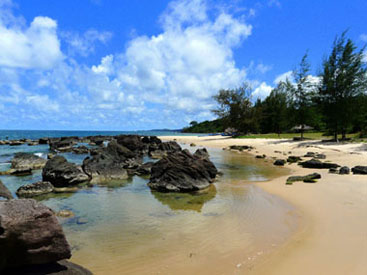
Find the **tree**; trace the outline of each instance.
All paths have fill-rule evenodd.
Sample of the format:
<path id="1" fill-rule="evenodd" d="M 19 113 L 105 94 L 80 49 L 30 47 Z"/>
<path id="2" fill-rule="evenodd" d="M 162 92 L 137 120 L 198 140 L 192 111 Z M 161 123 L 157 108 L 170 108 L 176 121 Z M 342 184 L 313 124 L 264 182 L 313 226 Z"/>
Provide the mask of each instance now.
<path id="1" fill-rule="evenodd" d="M 289 103 L 288 105 L 289 100 L 288 99 L 286 83 L 284 82 L 280 82 L 277 87 L 273 89 L 268 97 L 266 98 L 262 104 L 262 121 L 263 121 L 262 125 L 264 132 L 276 132 L 280 137 L 280 133 L 287 129 L 288 125 L 288 109 Z"/>
<path id="2" fill-rule="evenodd" d="M 249 84 L 245 83 L 241 87 L 234 89 L 220 90 L 218 94 L 213 97 L 219 105 L 217 109 L 211 111 L 218 116 L 223 119 L 224 125 L 227 127 L 232 127 L 244 133 L 248 133 L 251 129 L 252 118 L 252 104 L 250 100 L 251 90 Z"/>
<path id="3" fill-rule="evenodd" d="M 358 51 L 352 40 L 346 38 L 346 31 L 340 36 L 335 39 L 331 53 L 323 62 L 323 70 L 321 74 L 322 82 L 319 88 L 318 101 L 322 111 L 327 128 L 334 133 L 335 140 L 337 140 L 338 133 L 342 132 L 342 139 L 345 139 L 347 130 L 355 119 L 359 114 L 358 108 L 356 108 L 357 98 L 363 94 L 367 87 L 367 70 L 366 65 L 363 61 L 365 47 Z"/>
<path id="4" fill-rule="evenodd" d="M 196 121 L 191 121 L 190 124 L 191 127 L 195 126 L 199 123 Z"/>
<path id="5" fill-rule="evenodd" d="M 314 83 L 312 82 L 309 74 L 310 70 L 310 65 L 307 60 L 308 56 L 307 52 L 303 57 L 300 63 L 298 68 L 293 71 L 293 76 L 295 83 L 291 83 L 288 79 L 285 83 L 287 90 L 291 96 L 291 99 L 294 110 L 294 121 L 296 124 L 301 126 L 300 131 L 301 135 L 301 139 L 303 139 L 304 129 L 305 125 L 310 123 L 312 120 L 312 108 L 310 108 L 312 104 L 312 98 L 315 87 Z"/>

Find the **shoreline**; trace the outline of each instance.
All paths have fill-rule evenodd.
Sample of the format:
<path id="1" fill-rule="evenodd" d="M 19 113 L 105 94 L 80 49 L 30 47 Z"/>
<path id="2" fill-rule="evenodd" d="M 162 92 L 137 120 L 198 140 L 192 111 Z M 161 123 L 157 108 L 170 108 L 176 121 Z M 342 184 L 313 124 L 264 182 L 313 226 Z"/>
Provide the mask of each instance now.
<path id="1" fill-rule="evenodd" d="M 345 175 L 329 174 L 327 169 L 311 169 L 303 168 L 295 164 L 285 165 L 290 171 L 290 175 L 304 175 L 316 172 L 321 174 L 322 178 L 316 183 L 312 184 L 300 182 L 296 182 L 291 185 L 285 185 L 288 176 L 283 176 L 270 181 L 254 183 L 262 189 L 283 199 L 296 207 L 301 213 L 301 228 L 283 245 L 265 259 L 245 272 L 252 274 L 365 274 L 367 267 L 365 260 L 367 256 L 367 175 Z M 318 141 L 308 141 L 294 142 L 289 140 L 267 139 L 235 139 L 226 137 L 212 136 L 199 137 L 191 136 L 161 136 L 161 140 L 174 140 L 185 143 L 194 143 L 199 146 L 222 148 L 232 145 L 245 145 L 252 146 L 256 149 L 246 153 L 254 155 L 267 155 L 266 159 L 261 161 L 274 161 L 273 158 L 286 159 L 288 155 L 303 156 L 309 151 L 326 154 L 326 161 L 336 162 L 338 165 L 351 167 L 367 163 L 367 146 L 361 143 L 345 144 L 324 144 Z"/>

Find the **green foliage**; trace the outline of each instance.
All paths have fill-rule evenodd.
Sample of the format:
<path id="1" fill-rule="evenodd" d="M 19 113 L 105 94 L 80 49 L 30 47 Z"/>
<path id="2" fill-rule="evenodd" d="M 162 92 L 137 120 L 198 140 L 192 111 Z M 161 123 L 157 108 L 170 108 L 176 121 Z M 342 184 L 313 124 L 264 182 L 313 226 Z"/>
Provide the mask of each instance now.
<path id="1" fill-rule="evenodd" d="M 222 120 L 221 119 L 217 119 L 217 120 L 210 121 L 206 121 L 199 123 L 197 123 L 193 125 L 190 123 L 191 126 L 183 129 L 182 132 L 187 133 L 215 133 L 224 132 L 224 125 Z"/>
<path id="2" fill-rule="evenodd" d="M 338 133 L 342 133 L 342 138 L 344 138 L 347 131 L 351 128 L 352 124 L 361 114 L 363 108 L 356 108 L 358 105 L 358 101 L 366 90 L 367 86 L 367 70 L 366 65 L 363 61 L 365 47 L 358 51 L 352 40 L 346 38 L 346 31 L 341 36 L 336 38 L 334 42 L 331 54 L 323 61 L 322 83 L 319 89 L 318 101 L 327 129 L 333 132 L 336 140 Z"/>

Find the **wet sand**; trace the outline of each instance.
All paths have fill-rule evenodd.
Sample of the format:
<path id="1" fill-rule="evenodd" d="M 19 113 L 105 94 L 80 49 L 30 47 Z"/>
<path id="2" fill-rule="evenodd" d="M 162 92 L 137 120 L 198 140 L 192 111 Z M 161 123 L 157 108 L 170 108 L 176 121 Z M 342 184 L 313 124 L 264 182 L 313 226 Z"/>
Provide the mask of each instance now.
<path id="1" fill-rule="evenodd" d="M 282 246 L 256 264 L 246 269 L 242 269 L 241 274 L 353 274 L 367 274 L 367 175 L 341 175 L 329 174 L 327 170 L 311 169 L 304 169 L 295 164 L 285 166 L 290 170 L 292 175 L 304 175 L 318 171 L 323 176 L 317 183 L 311 184 L 300 182 L 285 186 L 287 175 L 267 182 L 260 182 L 255 184 L 266 191 L 282 198 L 294 205 L 300 212 L 303 226 Z M 292 142 L 288 140 L 262 139 L 234 139 L 220 136 L 202 137 L 195 137 L 182 136 L 178 137 L 160 137 L 165 140 L 172 140 L 176 139 L 180 142 L 191 143 L 208 147 L 224 148 L 233 145 L 249 145 L 257 148 L 248 153 L 255 155 L 264 153 L 268 158 L 259 161 L 273 162 L 273 157 L 284 159 L 289 155 L 301 156 L 310 151 L 327 154 L 327 161 L 331 161 L 343 166 L 367 165 L 367 146 L 361 143 L 349 144 L 333 144 L 327 145 L 317 141 Z M 242 151 L 237 154 L 247 154 Z"/>

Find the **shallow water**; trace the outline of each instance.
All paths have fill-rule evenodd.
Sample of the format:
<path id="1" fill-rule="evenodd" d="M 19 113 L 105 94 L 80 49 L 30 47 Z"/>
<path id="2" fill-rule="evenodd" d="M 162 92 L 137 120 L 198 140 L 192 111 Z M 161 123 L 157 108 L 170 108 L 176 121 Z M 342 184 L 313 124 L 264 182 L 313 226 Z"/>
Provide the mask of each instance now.
<path id="1" fill-rule="evenodd" d="M 208 189 L 196 194 L 172 194 L 152 192 L 147 186 L 148 178 L 135 177 L 128 181 L 118 182 L 105 186 L 86 187 L 75 193 L 63 194 L 39 198 L 44 203 L 56 211 L 67 209 L 74 212 L 75 217 L 67 219 L 60 219 L 67 237 L 72 247 L 73 261 L 88 268 L 97 274 L 234 274 L 241 273 L 252 265 L 256 259 L 264 256 L 286 240 L 295 229 L 297 224 L 293 208 L 280 199 L 265 192 L 249 182 L 266 180 L 279 175 L 283 171 L 247 155 L 214 149 L 209 149 L 211 159 L 224 175 Z M 4 176 L 0 178 L 13 193 L 22 184 L 33 182 L 41 178 L 41 171 L 27 177 L 16 177 Z M 68 160 L 80 163 L 85 156 L 66 154 Z"/>

